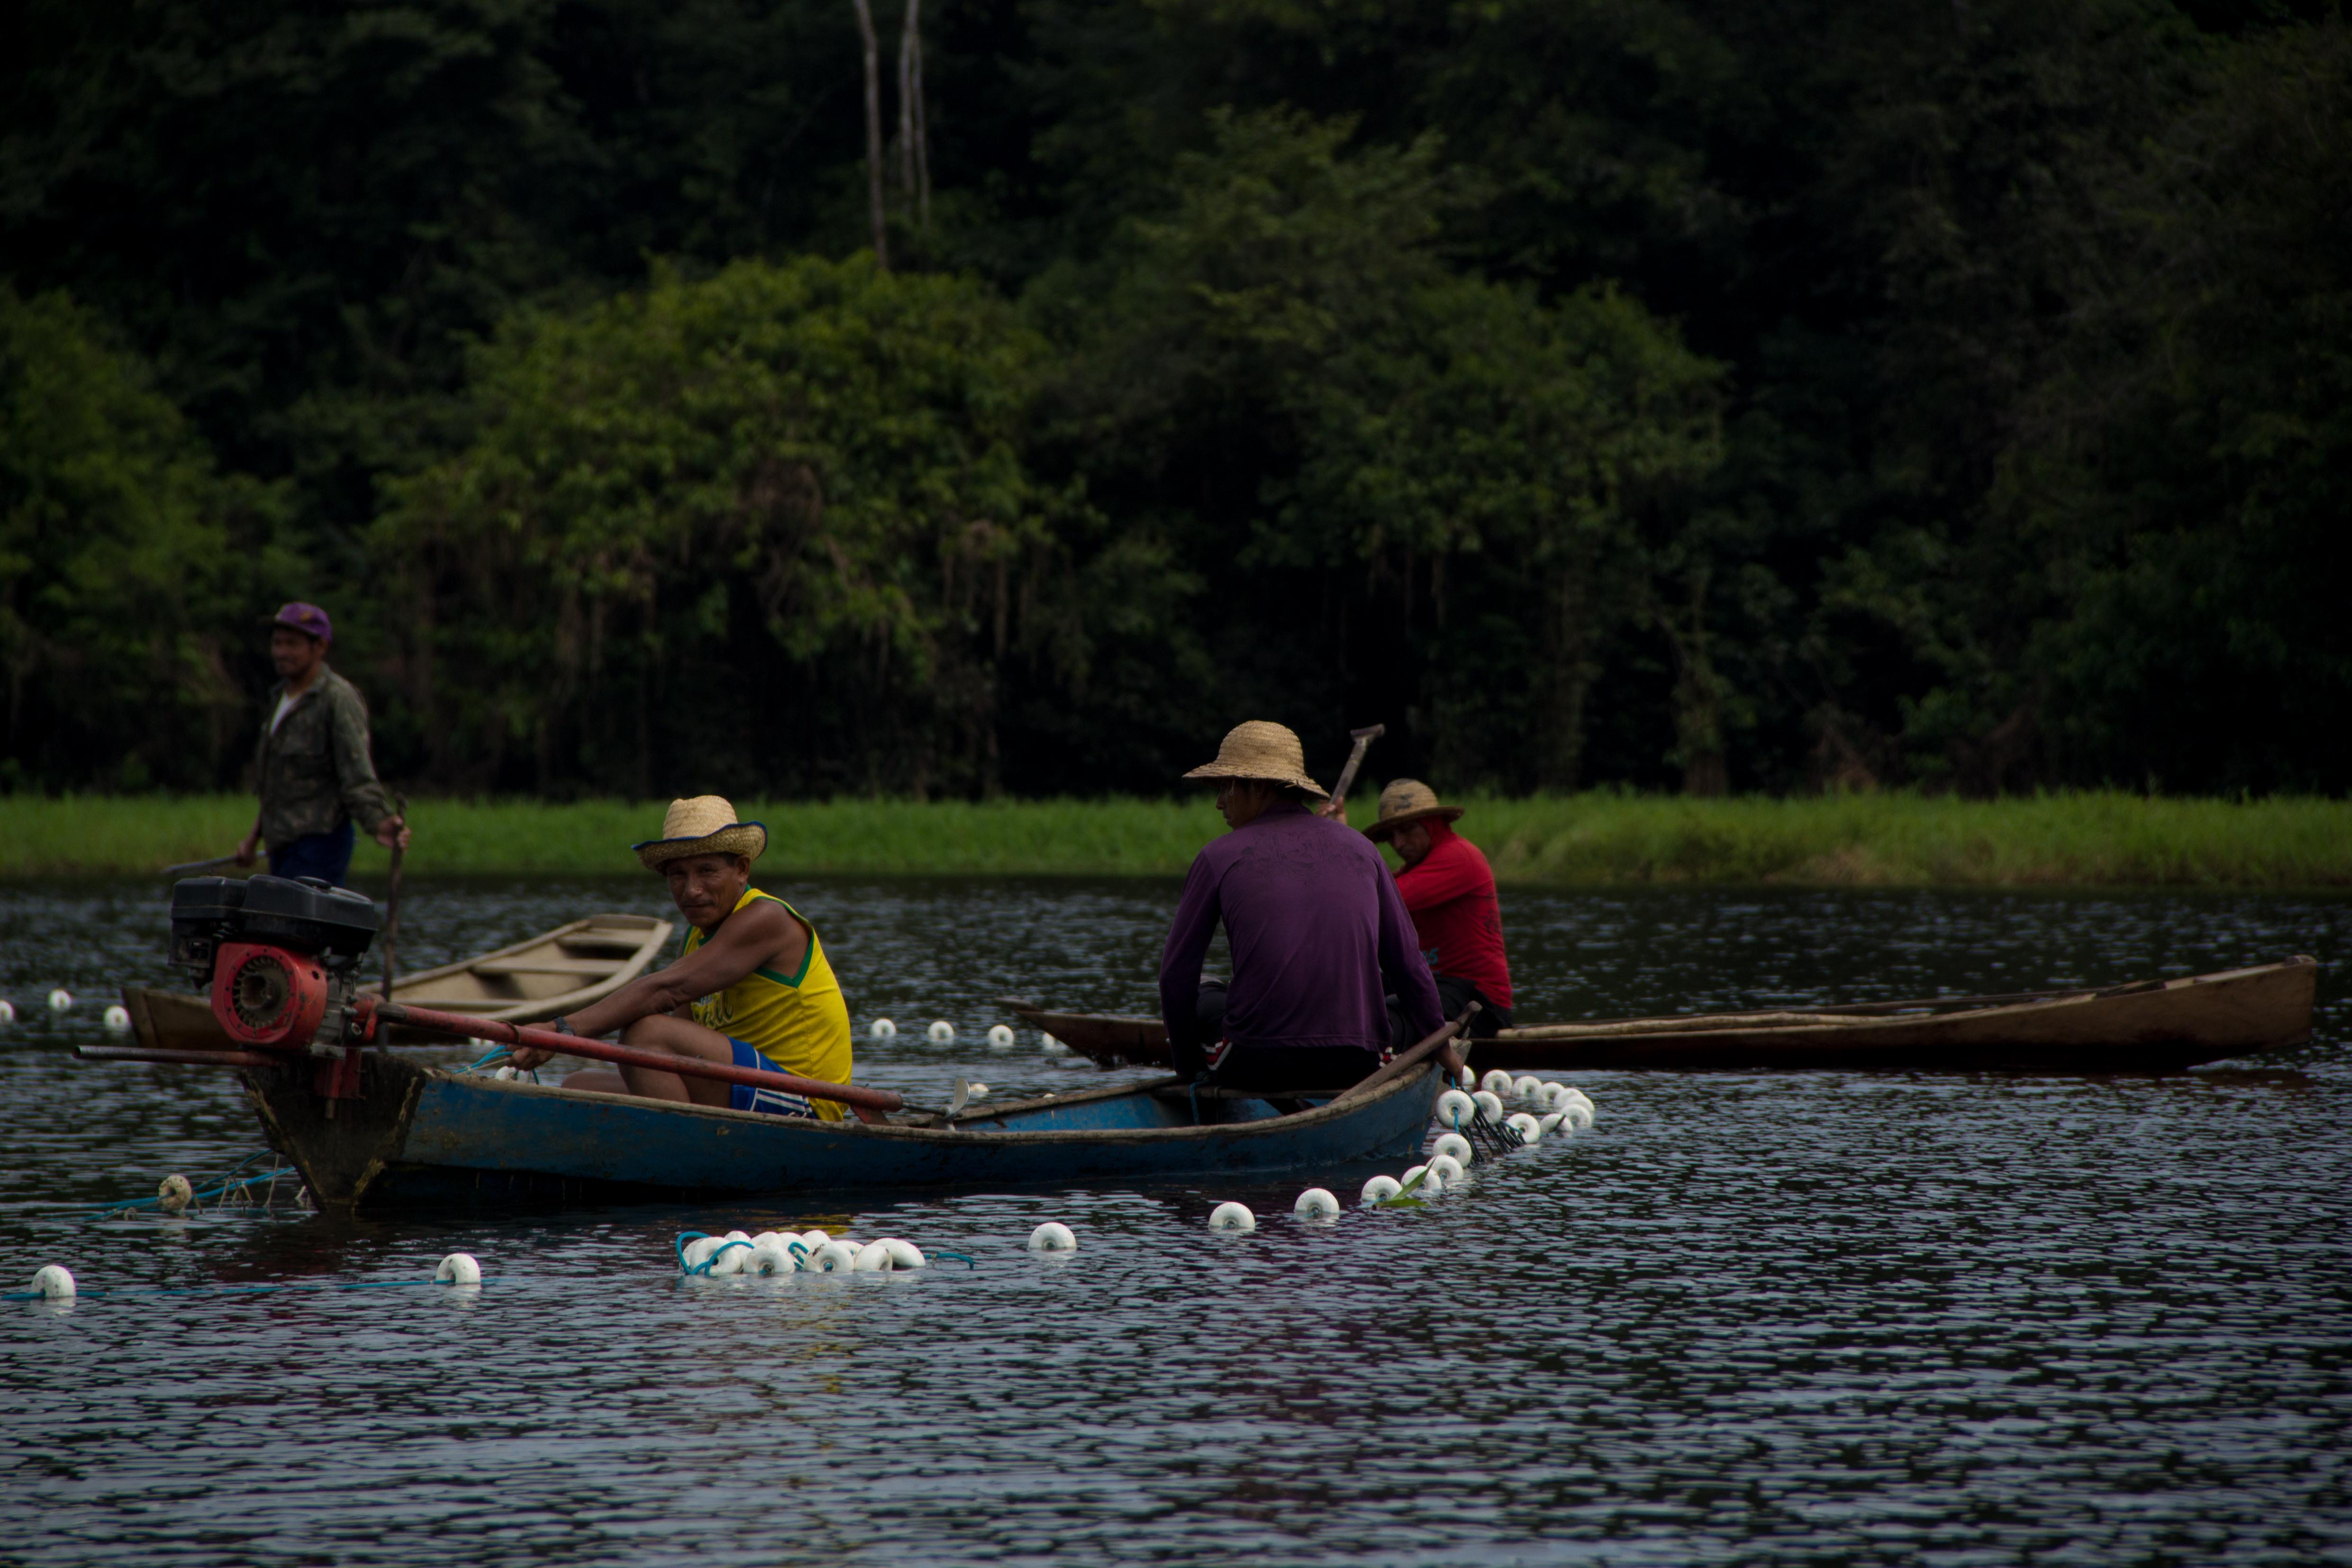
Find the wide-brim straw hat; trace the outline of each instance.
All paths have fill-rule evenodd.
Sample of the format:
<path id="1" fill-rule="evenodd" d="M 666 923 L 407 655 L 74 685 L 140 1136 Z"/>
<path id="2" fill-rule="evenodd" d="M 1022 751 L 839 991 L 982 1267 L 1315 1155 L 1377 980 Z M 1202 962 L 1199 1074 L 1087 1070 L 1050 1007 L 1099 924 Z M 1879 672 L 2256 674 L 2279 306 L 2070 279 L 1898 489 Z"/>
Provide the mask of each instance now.
<path id="1" fill-rule="evenodd" d="M 1318 799 L 1328 799 L 1328 794 L 1306 771 L 1302 744 L 1295 732 L 1281 724 L 1253 720 L 1239 725 L 1226 734 L 1215 760 L 1183 774 L 1186 779 L 1237 779 L 1272 782 L 1297 788 Z"/>
<path id="2" fill-rule="evenodd" d="M 742 854 L 755 861 L 765 850 L 768 834 L 763 823 L 737 821 L 735 809 L 725 798 L 709 795 L 673 800 L 666 812 L 661 838 L 632 845 L 644 865 L 657 872 L 671 860 L 705 853 Z"/>
<path id="3" fill-rule="evenodd" d="M 1408 779 L 1391 781 L 1380 795 L 1377 821 L 1363 831 L 1375 841 L 1385 841 L 1396 830 L 1413 822 L 1434 818 L 1450 823 L 1465 814 L 1462 807 L 1443 805 L 1432 789 L 1421 781 Z"/>

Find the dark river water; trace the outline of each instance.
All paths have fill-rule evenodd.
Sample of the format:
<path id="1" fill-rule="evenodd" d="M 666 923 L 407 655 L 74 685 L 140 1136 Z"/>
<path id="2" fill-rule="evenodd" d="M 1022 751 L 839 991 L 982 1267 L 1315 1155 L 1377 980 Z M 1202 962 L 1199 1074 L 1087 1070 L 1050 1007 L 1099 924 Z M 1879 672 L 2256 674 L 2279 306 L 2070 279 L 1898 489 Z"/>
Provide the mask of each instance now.
<path id="1" fill-rule="evenodd" d="M 415 1280 L 462 1248 L 492 1277 L 477 1293 L 425 1286 L 0 1302 L 0 1561 L 11 1563 L 446 1563 L 914 1562 L 2212 1563 L 2352 1563 L 2352 900 L 2313 897 L 1788 892 L 1506 893 L 1523 1017 L 1557 1018 L 2014 989 L 2206 971 L 2308 952 L 2328 964 L 2311 1044 L 2186 1075 L 2124 1079 L 1584 1074 L 1597 1124 L 1507 1158 L 1426 1207 L 1297 1226 L 1289 1203 L 1311 1181 L 1353 1195 L 1370 1167 L 1250 1183 L 919 1196 L 864 1207 L 607 1208 L 526 1218 L 332 1222 L 289 1207 L 92 1221 L 174 1171 L 202 1179 L 262 1146 L 226 1074 L 74 1061 L 121 979 L 169 982 L 156 887 L 0 885 L 0 990 L 20 1015 L 0 1036 L 0 1284 L 58 1261 L 89 1288 Z M 860 1054 L 858 1079 L 935 1099 L 960 1075 L 1008 1093 L 1100 1082 L 1095 1068 L 985 1046 L 991 998 L 1013 990 L 1078 1008 L 1148 1011 L 1171 883 L 840 882 L 778 885 L 819 924 L 860 1024 L 887 1013 L 907 1031 Z M 664 912 L 653 880 L 412 886 L 404 920 L 410 965 L 464 956 L 604 907 Z M 791 1222 L 969 1254 L 919 1274 L 681 1281 L 672 1235 Z M 1082 1250 L 1043 1260 L 1021 1243 L 1046 1218 L 1075 1227 Z M 1213 1237 L 1205 1213 L 1234 1197 L 1264 1217 L 1254 1237 Z M 952 1047 L 919 1039 L 933 1017 L 957 1024 Z"/>

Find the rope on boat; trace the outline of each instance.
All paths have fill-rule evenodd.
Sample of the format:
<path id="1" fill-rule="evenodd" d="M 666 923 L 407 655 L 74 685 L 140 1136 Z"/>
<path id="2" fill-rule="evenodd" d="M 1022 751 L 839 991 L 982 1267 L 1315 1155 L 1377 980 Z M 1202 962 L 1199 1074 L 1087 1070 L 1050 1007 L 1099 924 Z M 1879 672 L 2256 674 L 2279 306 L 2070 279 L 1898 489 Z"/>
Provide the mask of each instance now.
<path id="1" fill-rule="evenodd" d="M 223 1207 L 230 1201 L 247 1201 L 246 1190 L 267 1182 L 273 1186 L 279 1178 L 299 1175 L 297 1167 L 288 1166 L 243 1178 L 225 1180 L 220 1185 L 193 1194 L 184 1206 L 191 1211 L 197 1211 L 205 1199 L 224 1198 Z M 163 1209 L 166 1200 L 160 1197 L 119 1204 L 85 1217 L 85 1224 L 134 1212 Z M 229 1169 L 230 1176 L 254 1159 L 275 1155 L 267 1149 L 238 1162 Z"/>

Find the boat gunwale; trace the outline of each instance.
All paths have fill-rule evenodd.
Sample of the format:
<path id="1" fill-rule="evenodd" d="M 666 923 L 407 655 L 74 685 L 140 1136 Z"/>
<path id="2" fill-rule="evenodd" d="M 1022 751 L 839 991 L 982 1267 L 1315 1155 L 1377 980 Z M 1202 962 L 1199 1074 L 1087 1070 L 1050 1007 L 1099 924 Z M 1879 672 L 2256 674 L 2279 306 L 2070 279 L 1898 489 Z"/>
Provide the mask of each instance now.
<path id="1" fill-rule="evenodd" d="M 676 921 L 615 910 L 577 918 L 513 944 L 457 961 L 399 977 L 393 988 L 396 994 L 423 983 L 473 971 L 478 965 L 557 944 L 606 920 L 643 922 L 643 936 L 626 957 L 615 960 L 612 974 L 593 983 L 542 998 L 496 1001 L 487 998 L 444 998 L 440 1009 L 505 1022 L 530 1021 L 526 1015 L 549 1016 L 595 1002 L 646 973 L 677 929 Z M 361 994 L 383 996 L 383 984 L 378 979 L 360 986 Z M 410 1005 L 425 1005 L 412 997 Z"/>
<path id="2" fill-rule="evenodd" d="M 1420 1086 L 1426 1074 L 1405 1072 L 1362 1093 L 1344 1090 L 1325 1103 L 1298 1112 L 1242 1121 L 1171 1127 L 1087 1128 L 981 1130 L 969 1126 L 970 1113 L 947 1125 L 859 1122 L 851 1117 L 834 1123 L 611 1092 L 491 1078 L 425 1063 L 411 1063 L 428 1088 L 436 1082 L 488 1093 L 511 1093 L 769 1126 L 794 1132 L 921 1143 L 968 1144 L 976 1137 L 993 1143 L 1047 1144 L 1156 1143 L 1214 1137 L 1275 1135 L 1342 1119 Z M 997 1119 L 1013 1113 L 1054 1109 L 1136 1095 L 1154 1096 L 1181 1082 L 1171 1074 L 1156 1079 L 1064 1096 L 1013 1102 L 981 1113 L 979 1120 Z M 403 1112 L 404 1134 L 421 1101 L 421 1095 Z M 1443 1070 L 1432 1062 L 1426 1073 L 1443 1075 Z"/>
<path id="3" fill-rule="evenodd" d="M 2061 1009 L 2115 1007 L 2184 992 L 2194 987 L 2245 986 L 2318 963 L 2311 955 L 2297 955 L 2287 959 L 2207 974 L 2179 977 L 2160 983 L 2094 988 L 2043 999 L 1945 1011 L 1861 1016 L 1843 1015 L 1814 1023 L 1740 1025 L 1738 1014 L 1708 1014 L 1535 1025 L 1496 1031 L 1496 1040 L 1512 1043 L 1567 1043 L 1612 1040 L 1670 1042 L 1682 1037 L 1737 1036 L 1743 1040 L 1802 1041 L 1870 1030 L 1909 1029 L 2042 1015 Z M 1650 1023 L 1655 1028 L 1635 1030 L 1625 1026 Z"/>

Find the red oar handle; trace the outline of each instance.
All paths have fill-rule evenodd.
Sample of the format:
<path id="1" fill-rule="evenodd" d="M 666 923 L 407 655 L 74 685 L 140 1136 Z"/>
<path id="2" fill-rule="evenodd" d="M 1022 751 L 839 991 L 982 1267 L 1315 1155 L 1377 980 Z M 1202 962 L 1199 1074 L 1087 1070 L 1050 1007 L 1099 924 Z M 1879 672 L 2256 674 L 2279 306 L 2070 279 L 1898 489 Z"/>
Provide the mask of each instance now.
<path id="1" fill-rule="evenodd" d="M 833 1101 L 863 1112 L 887 1112 L 903 1108 L 903 1098 L 895 1092 L 835 1084 L 786 1073 L 742 1068 L 489 1019 L 385 1002 L 363 995 L 358 1002 L 362 1019 L 371 1013 L 379 1023 L 404 1023 L 509 1046 L 520 1046 L 625 1065 L 633 1065 L 726 1082 L 776 1089 L 809 1098 Z"/>

